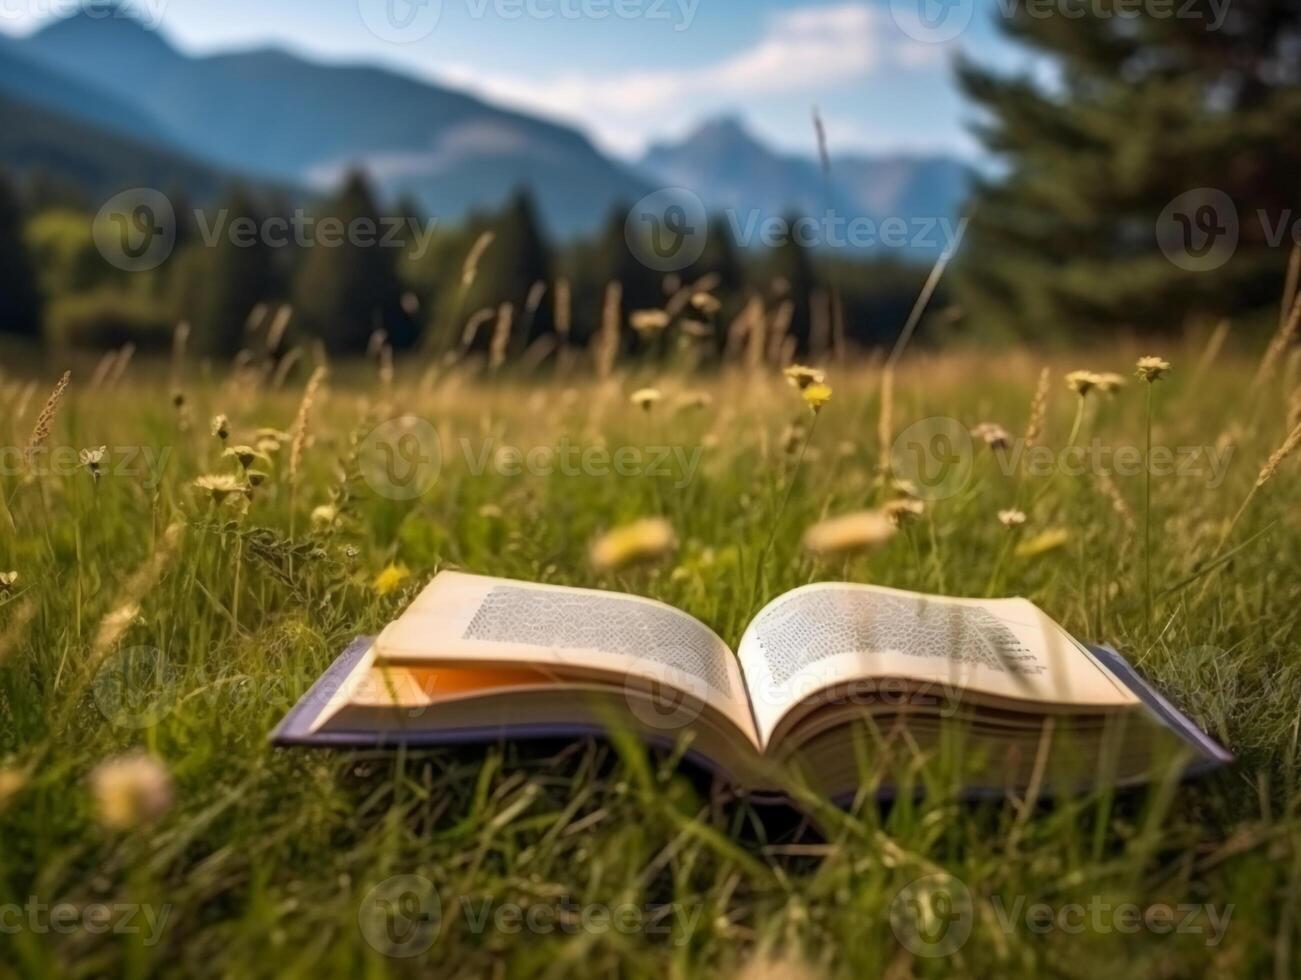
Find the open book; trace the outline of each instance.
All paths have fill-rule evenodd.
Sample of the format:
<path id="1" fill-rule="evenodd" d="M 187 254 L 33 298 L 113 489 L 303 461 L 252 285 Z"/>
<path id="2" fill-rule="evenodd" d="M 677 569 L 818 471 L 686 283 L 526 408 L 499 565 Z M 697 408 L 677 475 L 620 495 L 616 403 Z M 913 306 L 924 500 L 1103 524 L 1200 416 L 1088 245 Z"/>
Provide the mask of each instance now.
<path id="1" fill-rule="evenodd" d="M 350 647 L 272 735 L 277 744 L 357 746 L 446 743 L 591 734 L 626 725 L 652 742 L 673 744 L 686 737 L 689 755 L 742 788 L 783 789 L 793 780 L 827 796 L 842 797 L 857 791 L 865 758 L 957 753 L 970 788 L 1006 791 L 1034 785 L 1050 792 L 1148 780 L 1172 748 L 1185 752 L 1180 764 L 1215 765 L 1231 758 L 1156 693 L 1112 650 L 1080 644 L 1028 600 L 946 598 L 860 584 L 824 583 L 800 587 L 773 600 L 750 622 L 735 653 L 705 624 L 670 605 L 633 595 L 443 572 L 378 637 Z"/>

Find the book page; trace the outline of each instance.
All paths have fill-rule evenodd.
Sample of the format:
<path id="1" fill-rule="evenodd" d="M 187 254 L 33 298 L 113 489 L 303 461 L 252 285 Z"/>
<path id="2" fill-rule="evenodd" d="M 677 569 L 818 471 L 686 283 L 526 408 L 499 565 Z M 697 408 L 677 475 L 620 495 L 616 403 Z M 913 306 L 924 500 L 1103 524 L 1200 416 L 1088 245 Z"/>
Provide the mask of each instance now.
<path id="1" fill-rule="evenodd" d="M 843 583 L 821 583 L 792 590 L 769 603 L 749 625 L 737 651 L 764 746 L 786 712 L 826 688 L 884 678 L 903 678 L 924 685 L 937 700 L 955 703 L 974 692 L 995 698 L 1034 703 L 1044 709 L 1110 709 L 1137 703 L 1135 696 L 1096 661 L 1095 657 L 1028 600 L 947 598 L 874 586 Z"/>
<path id="2" fill-rule="evenodd" d="M 737 658 L 714 632 L 693 617 L 661 602 L 621 593 L 530 583 L 455 572 L 441 572 L 398 619 L 385 629 L 377 641 L 379 660 L 393 664 L 523 664 L 551 670 L 560 678 L 600 677 L 621 682 L 631 677 L 652 685 L 663 685 L 685 693 L 723 713 L 754 743 L 758 742 Z"/>

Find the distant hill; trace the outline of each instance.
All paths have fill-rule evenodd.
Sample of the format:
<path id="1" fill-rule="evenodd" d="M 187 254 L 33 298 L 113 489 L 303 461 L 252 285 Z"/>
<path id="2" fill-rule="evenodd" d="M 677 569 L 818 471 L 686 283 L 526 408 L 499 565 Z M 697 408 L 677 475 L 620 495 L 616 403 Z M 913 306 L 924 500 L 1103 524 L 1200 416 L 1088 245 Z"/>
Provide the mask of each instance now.
<path id="1" fill-rule="evenodd" d="M 844 155 L 831 158 L 830 184 L 814 158 L 780 154 L 765 146 L 734 117 L 722 117 L 705 122 L 680 142 L 652 144 L 638 165 L 649 178 L 697 192 L 709 210 L 736 212 L 736 224 L 744 227 L 748 216 L 823 215 L 830 206 L 842 218 L 867 217 L 878 223 L 889 218 L 903 218 L 919 231 L 930 220 L 956 221 L 970 181 L 970 173 L 959 161 L 943 156 L 921 157 Z"/>
<path id="2" fill-rule="evenodd" d="M 0 90 L 0 159 L 8 169 L 21 175 L 39 172 L 63 186 L 77 189 L 91 201 L 103 201 L 122 190 L 140 186 L 154 187 L 164 191 L 184 190 L 196 204 L 216 200 L 233 179 L 232 175 L 170 150 L 89 123 L 41 106 L 18 101 Z"/>
<path id="3" fill-rule="evenodd" d="M 50 24 L 19 44 L 23 55 L 141 107 L 144 115 L 158 121 L 187 152 L 226 168 L 325 185 L 353 166 L 366 166 L 387 193 L 409 192 L 429 214 L 453 221 L 472 208 L 499 204 L 516 186 L 529 185 L 550 230 L 564 235 L 596 224 L 615 200 L 635 200 L 650 189 L 626 168 L 606 158 L 577 130 L 495 107 L 459 92 L 376 67 L 321 65 L 272 48 L 193 59 L 171 47 L 163 37 L 131 19 L 76 16 Z"/>

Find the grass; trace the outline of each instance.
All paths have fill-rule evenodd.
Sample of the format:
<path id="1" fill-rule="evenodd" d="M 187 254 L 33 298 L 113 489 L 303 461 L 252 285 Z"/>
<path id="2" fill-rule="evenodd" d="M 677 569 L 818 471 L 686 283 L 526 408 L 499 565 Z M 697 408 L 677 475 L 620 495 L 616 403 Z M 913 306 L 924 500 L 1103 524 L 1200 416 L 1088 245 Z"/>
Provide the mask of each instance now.
<path id="1" fill-rule="evenodd" d="M 1040 976 L 1295 976 L 1301 853 L 1297 750 L 1301 557 L 1295 458 L 1253 493 L 1260 468 L 1285 439 L 1297 363 L 1254 386 L 1257 356 L 1225 354 L 1201 373 L 1192 342 L 1160 350 L 1175 366 L 1156 392 L 1151 445 L 1230 450 L 1225 474 L 1158 473 L 1151 481 L 1151 622 L 1144 605 L 1143 474 L 1006 473 L 992 451 L 976 445 L 970 476 L 879 551 L 843 560 L 813 560 L 798 544 L 805 527 L 825 516 L 882 504 L 893 491 L 878 476 L 881 370 L 868 364 L 828 372 L 834 393 L 806 446 L 809 411 L 772 370 L 688 378 L 639 371 L 612 381 L 447 377 L 434 384 L 400 363 L 391 389 L 354 368 L 337 369 L 308 413 L 297 479 L 291 483 L 289 442 L 260 467 L 270 474 L 246 508 L 193 487 L 201 475 L 240 472 L 207 424 L 217 412 L 229 415 L 232 446 L 267 425 L 295 434 L 302 392 L 191 371 L 179 410 L 163 373 L 135 364 L 116 386 L 89 391 L 79 371 L 55 415 L 40 475 L 24 479 L 10 449 L 0 481 L 0 571 L 17 570 L 0 607 L 0 974 L 457 975 Z M 923 759 L 863 760 L 868 782 L 887 764 L 932 792 L 921 799 L 821 813 L 816 828 L 792 813 L 751 804 L 625 742 L 341 754 L 270 749 L 266 734 L 352 637 L 381 629 L 440 567 L 649 594 L 692 612 L 732 643 L 769 598 L 808 581 L 840 578 L 957 595 L 1026 594 L 1080 638 L 1109 641 L 1240 758 L 1236 767 L 1199 782 L 1057 801 L 956 802 Z M 1062 450 L 1079 402 L 1060 380 L 1073 367 L 1132 373 L 1136 350 L 1114 348 L 1047 359 L 1028 351 L 906 356 L 894 371 L 892 433 L 932 415 L 1023 431 L 1041 366 L 1053 369 L 1042 445 Z M 407 412 L 432 420 L 442 440 L 442 471 L 424 496 L 403 502 L 377 495 L 357 473 L 357 445 L 378 422 Z M 367 939 L 376 886 L 396 875 L 419 875 L 438 892 L 442 924 L 428 949 L 410 958 L 385 956 Z M 541 473 L 501 449 L 679 446 L 666 476 Z M 116 829 L 96 807 L 90 775 L 105 761 L 140 749 L 166 766 L 171 799 L 127 800 L 133 825 Z M 600 531 L 647 515 L 667 518 L 680 544 L 657 564 L 598 574 L 587 549 Z M 1134 379 L 1116 395 L 1089 394 L 1074 446 L 1145 446 L 1145 385 Z M 900 939 L 899 909 L 931 909 L 942 934 L 956 877 L 970 897 L 970 935 L 943 957 L 921 955 Z M 33 400 L 12 377 L 0 392 L 0 443 L 24 448 L 53 373 Z M 86 908 L 144 906 L 123 928 L 92 928 Z M 99 481 L 75 462 L 76 449 L 108 445 Z M 666 395 L 648 411 L 629 405 L 628 394 L 653 383 Z M 1029 520 L 1009 531 L 996 516 L 1019 502 Z M 677 394 L 708 392 L 711 405 L 677 411 Z M 74 922 L 58 929 L 38 910 L 63 904 Z M 909 905 L 938 881 L 938 900 Z M 156 487 L 147 472 L 167 453 Z"/>

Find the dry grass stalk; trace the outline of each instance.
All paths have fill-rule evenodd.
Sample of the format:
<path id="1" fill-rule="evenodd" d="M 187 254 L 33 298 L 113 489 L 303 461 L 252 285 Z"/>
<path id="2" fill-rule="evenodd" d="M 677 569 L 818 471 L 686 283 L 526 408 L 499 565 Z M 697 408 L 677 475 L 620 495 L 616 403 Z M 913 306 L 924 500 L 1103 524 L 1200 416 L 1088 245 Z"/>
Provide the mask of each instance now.
<path id="1" fill-rule="evenodd" d="M 1111 475 L 1104 468 L 1098 468 L 1097 473 L 1097 480 L 1099 488 L 1111 503 L 1113 511 L 1121 518 L 1130 532 L 1134 532 L 1137 527 L 1136 521 L 1132 512 Z"/>
<path id="2" fill-rule="evenodd" d="M 176 324 L 173 332 L 172 345 L 172 381 L 173 387 L 178 386 L 187 352 L 189 339 L 191 332 L 191 326 L 188 321 L 181 321 Z"/>
<path id="3" fill-rule="evenodd" d="M 747 341 L 744 360 L 745 366 L 752 371 L 761 371 L 767 347 L 766 338 L 768 327 L 768 321 L 762 301 L 757 299 L 748 308 L 752 314 L 747 330 Z"/>
<path id="4" fill-rule="evenodd" d="M 295 346 L 286 353 L 280 360 L 273 375 L 272 386 L 274 390 L 282 389 L 290 371 L 302 359 L 304 352 L 302 346 Z"/>
<path id="5" fill-rule="evenodd" d="M 302 399 L 291 430 L 291 447 L 288 476 L 291 484 L 297 483 L 307 439 L 311 413 L 327 374 L 326 366 L 322 365 L 315 368 L 306 385 Z"/>
<path id="6" fill-rule="evenodd" d="M 13 419 L 14 423 L 19 423 L 25 417 L 28 410 L 37 390 L 37 382 L 31 381 L 22 389 L 17 398 L 13 412 Z"/>
<path id="7" fill-rule="evenodd" d="M 65 371 L 53 390 L 37 419 L 24 454 L 29 466 L 35 453 L 48 439 L 57 410 L 71 379 L 71 371 Z"/>
<path id="8" fill-rule="evenodd" d="M 1253 489 L 1259 489 L 1269 482 L 1276 474 L 1281 465 L 1301 444 L 1301 422 L 1291 429 L 1283 442 L 1271 455 L 1259 473 Z"/>
<path id="9" fill-rule="evenodd" d="M 185 529 L 183 524 L 176 523 L 167 528 L 157 549 L 128 578 L 121 588 L 112 608 L 101 620 L 91 652 L 90 665 L 93 670 L 105 656 L 112 651 L 139 614 L 140 605 L 155 587 L 177 552 Z"/>
<path id="10" fill-rule="evenodd" d="M 483 233 L 476 239 L 467 255 L 463 267 L 461 281 L 462 290 L 468 289 L 476 279 L 479 264 L 485 252 L 495 238 L 495 233 L 488 231 Z"/>
<path id="11" fill-rule="evenodd" d="M 1267 347 L 1256 373 L 1254 384 L 1258 385 L 1267 382 L 1273 375 L 1279 360 L 1289 348 L 1297 333 L 1298 325 L 1301 321 L 1301 296 L 1292 303 L 1290 314 L 1284 319 Z"/>
<path id="12" fill-rule="evenodd" d="M 268 329 L 266 339 L 266 348 L 270 353 L 278 350 L 284 338 L 293 313 L 293 307 L 288 304 L 283 304 L 278 307 Z"/>
<path id="13" fill-rule="evenodd" d="M 772 318 L 769 334 L 767 358 L 770 363 L 780 364 L 785 341 L 791 324 L 793 320 L 794 304 L 789 300 L 785 300 L 779 305 Z"/>
<path id="14" fill-rule="evenodd" d="M 483 308 L 474 313 L 467 321 L 462 333 L 461 342 L 461 350 L 465 351 L 471 348 L 479 331 L 483 325 L 497 317 L 497 312 L 491 308 Z"/>
<path id="15" fill-rule="evenodd" d="M 109 376 L 105 379 L 105 386 L 111 389 L 118 387 L 126 371 L 134 356 L 136 349 L 136 344 L 128 342 L 118 352 L 113 362 Z"/>
<path id="16" fill-rule="evenodd" d="M 88 387 L 92 391 L 98 391 L 103 387 L 116 361 L 117 351 L 108 351 L 101 356 L 91 376 Z"/>
<path id="17" fill-rule="evenodd" d="M 622 299 L 622 286 L 620 282 L 614 281 L 607 285 L 604 299 L 600 332 L 594 350 L 595 368 L 597 377 L 602 380 L 608 379 L 612 373 L 618 354 L 620 339 Z"/>
<path id="18" fill-rule="evenodd" d="M 554 312 L 556 333 L 563 343 L 567 344 L 572 330 L 572 302 L 570 284 L 566 278 L 561 278 L 556 281 L 554 299 Z"/>
<path id="19" fill-rule="evenodd" d="M 1037 444 L 1042 434 L 1046 414 L 1050 380 L 1050 370 L 1046 367 L 1041 370 L 1035 393 L 1032 398 L 1027 426 L 1024 441 L 1027 448 Z"/>
<path id="20" fill-rule="evenodd" d="M 889 473 L 893 433 L 894 364 L 888 360 L 882 369 L 881 400 L 877 431 L 878 447 L 878 472 Z"/>
<path id="21" fill-rule="evenodd" d="M 489 351 L 489 366 L 492 371 L 497 371 L 504 364 L 509 346 L 513 326 L 514 312 L 513 304 L 505 302 L 499 306 Z"/>

